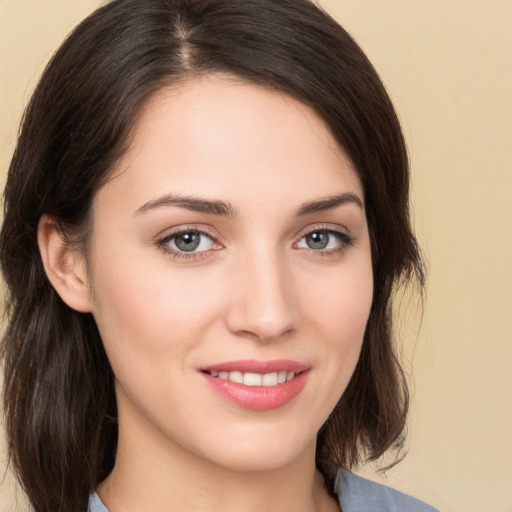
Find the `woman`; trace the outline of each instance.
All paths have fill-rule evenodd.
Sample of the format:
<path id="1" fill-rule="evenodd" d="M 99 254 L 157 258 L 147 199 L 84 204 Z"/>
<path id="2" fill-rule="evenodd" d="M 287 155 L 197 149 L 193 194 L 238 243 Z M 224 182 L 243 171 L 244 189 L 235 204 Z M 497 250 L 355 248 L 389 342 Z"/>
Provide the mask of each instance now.
<path id="1" fill-rule="evenodd" d="M 57 511 L 216 510 L 433 510 L 421 502 L 358 477 L 347 471 L 363 459 L 374 459 L 402 443 L 407 407 L 407 388 L 392 347 L 391 296 L 397 286 L 414 278 L 422 287 L 422 265 L 408 217 L 408 158 L 396 114 L 374 69 L 347 33 L 309 0 L 113 0 L 95 12 L 75 29 L 49 64 L 27 109 L 5 189 L 5 215 L 0 244 L 1 263 L 8 290 L 9 321 L 3 343 L 5 366 L 4 400 L 11 462 L 35 511 Z"/>

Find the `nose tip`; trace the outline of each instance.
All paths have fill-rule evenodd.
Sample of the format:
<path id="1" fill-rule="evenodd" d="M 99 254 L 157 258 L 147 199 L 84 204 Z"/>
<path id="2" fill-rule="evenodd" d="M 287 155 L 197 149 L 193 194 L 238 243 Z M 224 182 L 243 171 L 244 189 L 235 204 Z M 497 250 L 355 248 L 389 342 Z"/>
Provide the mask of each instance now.
<path id="1" fill-rule="evenodd" d="M 256 309 L 255 307 L 247 308 L 243 315 L 243 324 L 239 325 L 238 332 L 256 338 L 261 341 L 266 342 L 276 340 L 292 330 L 292 322 L 286 306 L 282 307 L 276 305 L 275 301 L 268 301 L 263 308 Z M 253 304 L 260 299 L 257 298 L 250 298 Z"/>
<path id="2" fill-rule="evenodd" d="M 233 276 L 233 284 L 227 320 L 228 328 L 238 335 L 255 338 L 263 342 L 269 342 L 280 338 L 294 330 L 297 325 L 297 318 L 290 279 L 279 262 L 264 262 L 260 260 L 257 264 L 245 266 L 243 274 L 238 276 Z"/>

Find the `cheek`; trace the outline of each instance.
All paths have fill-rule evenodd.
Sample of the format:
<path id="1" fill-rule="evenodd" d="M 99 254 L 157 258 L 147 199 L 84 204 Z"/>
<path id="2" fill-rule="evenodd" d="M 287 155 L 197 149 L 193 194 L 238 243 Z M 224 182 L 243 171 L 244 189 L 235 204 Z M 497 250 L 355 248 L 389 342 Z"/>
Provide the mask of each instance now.
<path id="1" fill-rule="evenodd" d="M 308 300 L 308 309 L 316 321 L 316 327 L 321 331 L 328 333 L 330 338 L 334 338 L 335 344 L 344 345 L 343 340 L 351 341 L 362 340 L 372 304 L 373 296 L 373 279 L 371 261 L 367 256 L 357 261 L 357 265 L 348 265 L 337 270 L 316 285 L 314 296 Z"/>
<path id="2" fill-rule="evenodd" d="M 309 316 L 313 330 L 317 332 L 324 344 L 325 350 L 321 352 L 321 359 L 318 363 L 326 369 L 327 388 L 331 390 L 330 400 L 332 408 L 342 395 L 355 369 L 360 353 L 373 298 L 373 279 L 371 261 L 369 257 L 360 260 L 360 264 L 343 268 L 333 274 L 329 280 L 318 284 L 315 295 L 309 302 Z"/>
<path id="3" fill-rule="evenodd" d="M 122 371 L 130 370 L 136 366 L 138 373 L 145 360 L 148 368 L 153 367 L 161 361 L 179 360 L 177 356 L 181 356 L 193 350 L 201 337 L 201 333 L 217 314 L 215 298 L 212 293 L 197 293 L 199 283 L 190 278 L 189 273 L 169 272 L 168 261 L 162 264 L 148 263 L 147 258 L 135 256 L 131 258 L 119 258 L 112 264 L 97 265 L 95 269 L 93 287 L 94 316 L 114 371 L 123 369 Z M 216 290 L 217 286 L 206 286 L 206 290 Z M 100 254 L 96 260 L 101 261 Z"/>
<path id="4" fill-rule="evenodd" d="M 95 308 L 93 313 L 109 360 L 116 376 L 134 371 L 138 374 L 141 369 L 140 364 L 142 356 L 152 352 L 158 353 L 161 349 L 157 332 L 162 326 L 156 325 L 148 316 L 148 311 L 153 309 L 154 297 L 146 291 L 145 287 L 141 288 L 135 280 L 127 278 L 123 279 L 119 275 L 106 272 L 97 273 L 96 280 L 101 279 L 101 290 L 97 291 L 94 298 Z"/>
<path id="5" fill-rule="evenodd" d="M 343 333 L 344 337 L 362 342 L 372 303 L 373 293 L 372 280 L 368 282 L 359 283 L 350 290 L 344 289 L 331 298 L 333 304 L 338 305 L 337 314 L 331 307 L 331 313 L 335 323 L 337 331 Z"/>

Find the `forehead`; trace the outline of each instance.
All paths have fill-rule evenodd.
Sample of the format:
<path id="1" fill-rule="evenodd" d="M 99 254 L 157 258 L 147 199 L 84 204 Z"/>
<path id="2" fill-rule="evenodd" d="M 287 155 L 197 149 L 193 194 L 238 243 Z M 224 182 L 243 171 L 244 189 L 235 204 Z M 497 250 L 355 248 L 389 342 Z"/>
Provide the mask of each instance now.
<path id="1" fill-rule="evenodd" d="M 264 195 L 275 196 L 277 191 L 296 193 L 299 203 L 307 193 L 332 196 L 333 188 L 351 188 L 362 197 L 361 185 L 347 157 L 340 149 L 323 120 L 309 107 L 283 93 L 222 75 L 208 75 L 174 87 L 162 89 L 152 96 L 142 110 L 134 127 L 128 150 L 114 172 L 115 179 L 109 183 L 122 182 L 125 196 L 139 201 L 166 192 L 193 194 L 204 196 L 230 196 L 231 202 L 243 201 L 248 192 L 259 190 Z"/>

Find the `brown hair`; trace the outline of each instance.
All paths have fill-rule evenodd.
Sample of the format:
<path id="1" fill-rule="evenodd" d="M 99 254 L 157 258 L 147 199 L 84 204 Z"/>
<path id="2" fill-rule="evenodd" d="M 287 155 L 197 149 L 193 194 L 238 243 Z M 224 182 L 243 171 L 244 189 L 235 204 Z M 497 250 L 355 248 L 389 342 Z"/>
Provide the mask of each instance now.
<path id="1" fill-rule="evenodd" d="M 1 350 L 5 366 L 4 401 L 10 461 L 36 512 L 85 511 L 89 494 L 113 469 L 117 440 L 116 409 L 113 375 L 92 315 L 77 312 L 65 305 L 47 280 L 36 243 L 38 222 L 44 212 L 56 217 L 64 234 L 87 241 L 92 199 L 127 146 L 134 120 L 149 97 L 161 88 L 203 74 L 221 72 L 281 91 L 312 107 L 328 125 L 340 147 L 350 158 L 363 184 L 372 251 L 374 296 L 359 362 L 348 387 L 318 436 L 317 463 L 332 493 L 335 466 L 351 467 L 362 459 L 378 457 L 392 446 L 400 446 L 408 404 L 407 386 L 393 349 L 391 299 L 396 286 L 415 277 L 422 288 L 423 271 L 416 241 L 411 230 L 408 208 L 409 169 L 405 144 L 393 106 L 375 70 L 352 38 L 328 15 L 308 0 L 113 0 L 94 12 L 73 31 L 48 65 L 26 110 L 5 188 L 4 219 L 0 242 L 0 260 L 7 288 L 6 311 L 9 318 Z"/>

